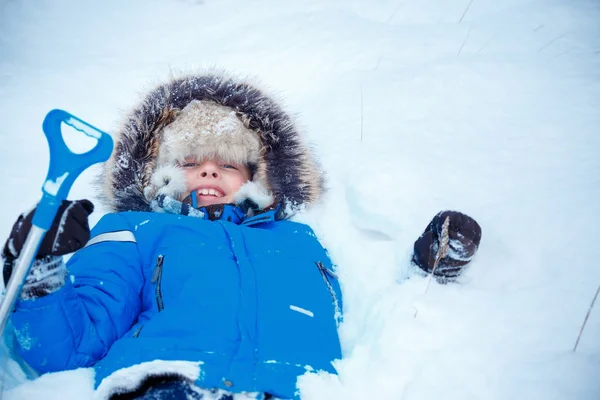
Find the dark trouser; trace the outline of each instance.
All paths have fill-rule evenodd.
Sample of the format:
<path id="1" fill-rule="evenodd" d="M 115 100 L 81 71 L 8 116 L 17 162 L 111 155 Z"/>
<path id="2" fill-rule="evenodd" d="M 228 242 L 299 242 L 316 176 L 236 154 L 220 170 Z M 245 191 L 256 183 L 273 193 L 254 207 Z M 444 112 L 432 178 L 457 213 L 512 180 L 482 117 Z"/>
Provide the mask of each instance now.
<path id="1" fill-rule="evenodd" d="M 201 400 L 214 399 L 217 389 L 200 389 L 191 382 L 178 376 L 154 376 L 146 379 L 138 389 L 126 393 L 114 394 L 110 397 L 110 400 Z M 218 400 L 233 400 L 233 395 L 225 394 L 218 398 Z M 264 394 L 264 400 L 269 400 L 274 398 L 269 394 Z"/>
<path id="2" fill-rule="evenodd" d="M 200 400 L 205 399 L 205 394 L 192 383 L 177 377 L 152 377 L 144 382 L 138 389 L 132 392 L 112 395 L 110 400 Z M 231 400 L 234 398 L 230 395 L 223 395 L 218 400 Z M 205 393 L 211 390 L 204 390 Z"/>

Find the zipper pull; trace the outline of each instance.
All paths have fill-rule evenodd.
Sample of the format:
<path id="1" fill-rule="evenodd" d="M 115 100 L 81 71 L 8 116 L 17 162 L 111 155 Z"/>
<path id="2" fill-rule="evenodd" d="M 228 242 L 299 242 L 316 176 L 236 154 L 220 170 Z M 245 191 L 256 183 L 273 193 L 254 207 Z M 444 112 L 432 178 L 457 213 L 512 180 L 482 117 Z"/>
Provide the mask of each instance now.
<path id="1" fill-rule="evenodd" d="M 160 275 L 161 269 L 162 269 L 164 256 L 163 255 L 159 255 L 157 259 L 155 268 L 151 279 L 151 283 L 155 283 L 157 282 Z"/>
<path id="2" fill-rule="evenodd" d="M 338 279 L 338 277 L 336 273 L 324 266 L 325 265 L 321 262 L 317 262 L 317 265 L 320 270 L 324 273 L 326 273 L 335 279 Z"/>

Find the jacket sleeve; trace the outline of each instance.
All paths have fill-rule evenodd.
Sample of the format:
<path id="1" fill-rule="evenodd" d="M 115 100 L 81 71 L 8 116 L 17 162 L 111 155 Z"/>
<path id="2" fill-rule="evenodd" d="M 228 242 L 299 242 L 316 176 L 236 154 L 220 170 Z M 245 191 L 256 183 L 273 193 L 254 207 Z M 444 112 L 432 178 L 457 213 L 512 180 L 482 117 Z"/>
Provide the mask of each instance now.
<path id="1" fill-rule="evenodd" d="M 19 352 L 25 361 L 40 373 L 50 372 L 91 366 L 105 355 L 112 344 L 125 334 L 137 319 L 141 308 L 140 292 L 144 282 L 141 260 L 133 231 L 121 214 L 108 214 L 100 220 L 92 232 L 92 238 L 85 247 L 74 254 L 67 264 L 69 274 L 62 288 L 44 297 L 18 301 L 12 320 Z"/>

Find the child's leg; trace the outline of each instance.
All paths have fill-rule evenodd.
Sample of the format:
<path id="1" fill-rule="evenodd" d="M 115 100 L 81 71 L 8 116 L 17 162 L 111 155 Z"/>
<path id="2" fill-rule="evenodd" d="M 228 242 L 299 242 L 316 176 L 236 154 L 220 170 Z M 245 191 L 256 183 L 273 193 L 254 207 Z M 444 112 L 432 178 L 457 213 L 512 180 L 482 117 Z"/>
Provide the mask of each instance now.
<path id="1" fill-rule="evenodd" d="M 167 377 L 152 377 L 148 379 L 135 391 L 111 396 L 110 400 L 203 400 L 206 398 L 197 387 L 192 383 L 179 377 L 165 376 Z M 231 400 L 226 398 L 222 400 Z"/>
<path id="2" fill-rule="evenodd" d="M 139 388 L 131 392 L 111 395 L 110 400 L 234 400 L 234 396 L 219 389 L 204 389 L 198 387 L 192 382 L 179 376 L 151 376 L 146 379 Z M 245 393 L 239 395 L 238 399 L 253 400 L 266 400 L 271 399 L 276 400 L 271 395 L 259 393 Z"/>

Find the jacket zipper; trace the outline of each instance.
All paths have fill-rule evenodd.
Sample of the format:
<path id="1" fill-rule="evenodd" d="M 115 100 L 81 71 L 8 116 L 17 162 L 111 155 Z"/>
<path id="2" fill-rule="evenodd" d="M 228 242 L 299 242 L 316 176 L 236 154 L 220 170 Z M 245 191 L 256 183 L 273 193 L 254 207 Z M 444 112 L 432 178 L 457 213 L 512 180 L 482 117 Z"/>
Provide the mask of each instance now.
<path id="1" fill-rule="evenodd" d="M 151 283 L 156 283 L 155 294 L 158 310 L 160 312 L 164 309 L 164 305 L 162 295 L 161 286 L 163 266 L 164 259 L 164 255 L 159 255 L 157 259 L 155 268 L 152 276 Z"/>
<path id="2" fill-rule="evenodd" d="M 143 324 L 139 326 L 133 334 L 133 338 L 138 338 L 140 334 L 142 329 L 143 329 L 144 325 Z"/>
<path id="3" fill-rule="evenodd" d="M 335 311 L 335 315 L 334 316 L 337 324 L 339 325 L 342 316 L 341 311 L 337 297 L 334 289 L 329 279 L 329 277 L 336 279 L 338 279 L 337 275 L 331 270 L 324 266 L 323 262 L 315 262 L 323 278 L 330 293 L 332 298 Z"/>

